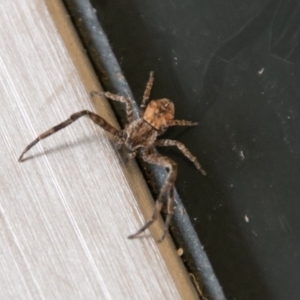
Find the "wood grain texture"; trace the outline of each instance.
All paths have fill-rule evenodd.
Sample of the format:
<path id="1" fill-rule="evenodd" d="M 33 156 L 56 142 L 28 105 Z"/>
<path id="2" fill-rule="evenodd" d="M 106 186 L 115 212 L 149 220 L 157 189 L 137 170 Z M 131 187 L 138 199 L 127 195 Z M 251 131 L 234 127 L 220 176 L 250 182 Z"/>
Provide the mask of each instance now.
<path id="1" fill-rule="evenodd" d="M 114 148 L 113 138 L 86 119 L 82 119 L 38 144 L 26 154 L 27 160 L 21 164 L 16 161 L 26 145 L 42 132 L 68 118 L 70 114 L 83 109 L 89 109 L 97 112 L 115 125 L 115 120 L 105 100 L 100 98 L 90 99 L 88 91 L 100 89 L 69 22 L 59 1 L 34 0 L 30 1 L 15 0 L 0 2 L 0 20 L 5 26 L 0 27 L 0 100 L 1 110 L 0 129 L 1 135 L 0 144 L 1 154 L 0 177 L 0 261 L 1 265 L 0 282 L 0 299 L 196 299 L 196 294 L 170 240 L 158 245 L 151 236 L 131 241 L 126 238 L 128 234 L 133 233 L 144 221 L 141 211 L 149 214 L 153 204 L 148 190 L 134 162 L 127 164 Z M 151 232 L 156 239 L 161 235 L 161 229 L 157 223 Z"/>

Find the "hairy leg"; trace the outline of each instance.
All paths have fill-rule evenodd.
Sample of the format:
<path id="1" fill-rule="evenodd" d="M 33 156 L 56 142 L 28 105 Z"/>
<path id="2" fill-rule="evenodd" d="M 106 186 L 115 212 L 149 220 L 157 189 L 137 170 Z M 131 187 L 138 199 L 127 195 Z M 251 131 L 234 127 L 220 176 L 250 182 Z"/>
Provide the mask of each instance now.
<path id="1" fill-rule="evenodd" d="M 195 126 L 199 124 L 196 122 L 194 122 L 186 120 L 172 120 L 169 124 L 168 122 L 168 126 Z"/>
<path id="2" fill-rule="evenodd" d="M 169 227 L 172 217 L 174 213 L 174 186 L 171 188 L 170 188 L 167 205 L 167 214 L 165 223 L 162 236 L 161 237 L 158 242 L 162 242 L 165 237 Z"/>
<path id="3" fill-rule="evenodd" d="M 151 70 L 150 74 L 148 82 L 147 82 L 143 97 L 141 106 L 140 107 L 140 116 L 143 116 L 145 109 L 150 98 L 150 95 L 154 80 L 153 74 L 155 73 L 152 71 Z"/>
<path id="4" fill-rule="evenodd" d="M 164 184 L 156 201 L 154 209 L 151 218 L 135 233 L 129 236 L 130 239 L 134 238 L 141 233 L 147 229 L 158 217 L 162 209 L 164 197 L 168 199 L 168 213 L 167 218 L 165 222 L 164 231 L 162 236 L 159 241 L 159 242 L 163 240 L 168 230 L 171 219 L 174 209 L 174 185 L 177 175 L 177 165 L 174 161 L 167 157 L 161 155 L 155 152 L 154 147 L 149 149 L 145 149 L 141 151 L 143 160 L 149 163 L 158 165 L 164 167 L 168 169 L 168 174 Z"/>
<path id="5" fill-rule="evenodd" d="M 127 98 L 123 96 L 115 94 L 113 94 L 109 92 L 102 92 L 92 91 L 91 93 L 92 97 L 93 95 L 97 95 L 104 96 L 109 99 L 112 100 L 124 103 L 126 104 L 126 113 L 128 122 L 130 123 L 134 121 L 132 104 L 130 100 Z"/>
<path id="6" fill-rule="evenodd" d="M 196 157 L 193 155 L 191 153 L 186 147 L 184 144 L 176 140 L 162 139 L 160 140 L 155 141 L 155 146 L 163 147 L 170 146 L 176 146 L 183 154 L 185 156 L 191 161 L 192 161 L 197 169 L 204 175 L 206 175 L 206 171 L 202 168 Z"/>
<path id="7" fill-rule="evenodd" d="M 32 142 L 26 147 L 20 156 L 18 160 L 21 162 L 23 161 L 23 157 L 25 153 L 41 140 L 44 139 L 60 130 L 68 126 L 81 117 L 86 116 L 91 119 L 94 123 L 98 125 L 113 135 L 122 138 L 122 131 L 120 131 L 115 128 L 106 121 L 103 118 L 96 114 L 87 110 L 83 110 L 83 111 L 78 112 L 71 115 L 70 118 L 63 122 L 57 125 L 41 134 Z"/>

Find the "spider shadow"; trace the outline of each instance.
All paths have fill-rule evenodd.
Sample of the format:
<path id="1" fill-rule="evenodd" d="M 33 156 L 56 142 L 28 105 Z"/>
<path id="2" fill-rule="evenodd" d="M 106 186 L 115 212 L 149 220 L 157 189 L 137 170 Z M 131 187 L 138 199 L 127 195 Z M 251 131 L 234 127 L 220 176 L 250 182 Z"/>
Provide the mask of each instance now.
<path id="1" fill-rule="evenodd" d="M 152 239 L 153 238 L 151 234 L 149 233 L 144 233 L 146 234 L 141 234 L 133 238 L 128 238 L 128 240 L 134 240 L 147 238 L 147 239 L 151 238 Z"/>
<path id="2" fill-rule="evenodd" d="M 60 152 L 64 151 L 69 148 L 76 148 L 83 145 L 88 145 L 93 143 L 96 142 L 95 134 L 90 136 L 86 136 L 76 140 L 77 141 L 72 141 L 63 143 L 63 144 L 53 148 L 49 148 L 49 149 L 42 145 L 42 146 L 44 150 L 39 152 L 35 154 L 29 155 L 23 158 L 21 162 L 24 162 L 31 159 L 36 158 L 47 155 L 48 156 L 54 153 Z M 109 139 L 111 144 L 114 145 L 114 141 L 111 139 Z"/>

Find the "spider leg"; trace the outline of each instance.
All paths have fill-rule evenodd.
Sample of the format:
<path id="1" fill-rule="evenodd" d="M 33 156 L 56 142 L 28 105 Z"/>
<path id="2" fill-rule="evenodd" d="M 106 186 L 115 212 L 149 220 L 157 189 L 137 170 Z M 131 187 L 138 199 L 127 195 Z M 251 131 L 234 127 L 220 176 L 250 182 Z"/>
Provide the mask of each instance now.
<path id="1" fill-rule="evenodd" d="M 22 162 L 24 154 L 29 150 L 36 144 L 41 140 L 44 139 L 60 130 L 68 126 L 81 117 L 86 116 L 91 119 L 94 123 L 98 125 L 113 135 L 122 138 L 122 131 L 120 131 L 115 128 L 106 121 L 103 118 L 96 114 L 87 110 L 83 110 L 83 111 L 78 112 L 71 115 L 70 118 L 63 122 L 57 125 L 41 134 L 24 149 L 18 160 L 18 161 Z"/>
<path id="2" fill-rule="evenodd" d="M 109 92 L 102 92 L 92 91 L 91 93 L 92 97 L 93 95 L 97 95 L 104 96 L 109 99 L 112 100 L 124 103 L 126 104 L 126 113 L 128 122 L 130 123 L 134 121 L 133 110 L 131 101 L 127 98 L 123 96 L 115 94 L 113 94 Z"/>
<path id="3" fill-rule="evenodd" d="M 174 186 L 171 188 L 170 188 L 168 200 L 167 205 L 167 214 L 165 223 L 162 236 L 161 237 L 158 241 L 158 242 L 162 242 L 164 239 L 168 230 L 172 217 L 174 213 Z"/>
<path id="4" fill-rule="evenodd" d="M 169 122 L 168 125 L 169 126 L 194 126 L 198 125 L 198 122 L 194 122 L 186 120 L 173 120 Z"/>
<path id="5" fill-rule="evenodd" d="M 141 106 L 140 107 L 140 116 L 143 116 L 144 112 L 150 97 L 151 90 L 153 85 L 154 79 L 153 74 L 155 73 L 152 71 L 151 70 L 150 74 L 148 82 L 147 82 L 143 97 Z"/>
<path id="6" fill-rule="evenodd" d="M 184 144 L 176 140 L 162 139 L 160 140 L 156 140 L 155 142 L 155 146 L 163 147 L 168 146 L 175 146 L 181 151 L 183 155 L 187 157 L 203 175 L 205 175 L 207 174 L 205 170 L 203 169 L 195 156 L 191 154 L 191 153 Z"/>
<path id="7" fill-rule="evenodd" d="M 147 229 L 158 217 L 162 209 L 163 203 L 164 198 L 168 196 L 168 200 L 167 204 L 168 208 L 167 217 L 165 223 L 164 230 L 163 234 L 159 240 L 160 243 L 164 238 L 168 230 L 171 219 L 174 212 L 174 185 L 177 175 L 177 165 L 174 161 L 167 157 L 161 155 L 155 152 L 154 148 L 144 149 L 141 152 L 143 160 L 149 163 L 158 165 L 164 167 L 168 169 L 168 174 L 164 184 L 156 201 L 154 209 L 151 218 L 135 233 L 127 237 L 130 239 L 134 238 L 141 233 Z"/>

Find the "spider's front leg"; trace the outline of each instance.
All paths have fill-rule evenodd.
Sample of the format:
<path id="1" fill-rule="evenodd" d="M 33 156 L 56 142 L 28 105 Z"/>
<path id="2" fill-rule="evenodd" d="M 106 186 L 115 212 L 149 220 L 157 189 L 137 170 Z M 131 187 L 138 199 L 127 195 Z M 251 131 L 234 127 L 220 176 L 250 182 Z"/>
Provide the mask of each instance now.
<path id="1" fill-rule="evenodd" d="M 131 101 L 127 98 L 123 96 L 115 94 L 113 94 L 109 92 L 101 92 L 93 91 L 89 94 L 91 94 L 91 96 L 96 95 L 104 96 L 108 99 L 115 101 L 121 102 L 126 104 L 126 113 L 128 122 L 130 123 L 134 121 L 133 110 Z"/>
<path id="2" fill-rule="evenodd" d="M 28 151 L 36 144 L 41 140 L 44 139 L 60 130 L 70 125 L 81 117 L 86 116 L 92 120 L 96 125 L 98 125 L 113 135 L 119 137 L 121 140 L 123 137 L 123 133 L 108 123 L 108 122 L 98 115 L 94 113 L 87 110 L 83 110 L 83 111 L 78 112 L 71 115 L 70 118 L 63 122 L 55 126 L 41 134 L 32 142 L 26 147 L 20 156 L 18 160 L 22 163 L 24 154 Z"/>
<path id="3" fill-rule="evenodd" d="M 154 79 L 153 74 L 155 73 L 152 71 L 151 70 L 150 74 L 148 82 L 147 82 L 143 97 L 141 106 L 140 107 L 140 116 L 142 117 L 144 113 L 145 109 L 150 98 L 151 90 L 153 85 Z"/>
<path id="4" fill-rule="evenodd" d="M 164 198 L 168 198 L 167 203 L 167 215 L 164 227 L 162 236 L 159 240 L 159 242 L 163 241 L 168 230 L 171 219 L 174 212 L 174 185 L 177 175 L 177 165 L 174 161 L 167 157 L 161 155 L 155 152 L 154 148 L 144 149 L 141 152 L 143 160 L 149 163 L 158 165 L 164 167 L 168 169 L 168 174 L 164 184 L 156 201 L 154 209 L 151 217 L 136 233 L 127 237 L 130 239 L 134 238 L 141 233 L 147 229 L 158 217 L 160 213 L 163 206 L 163 202 Z"/>

